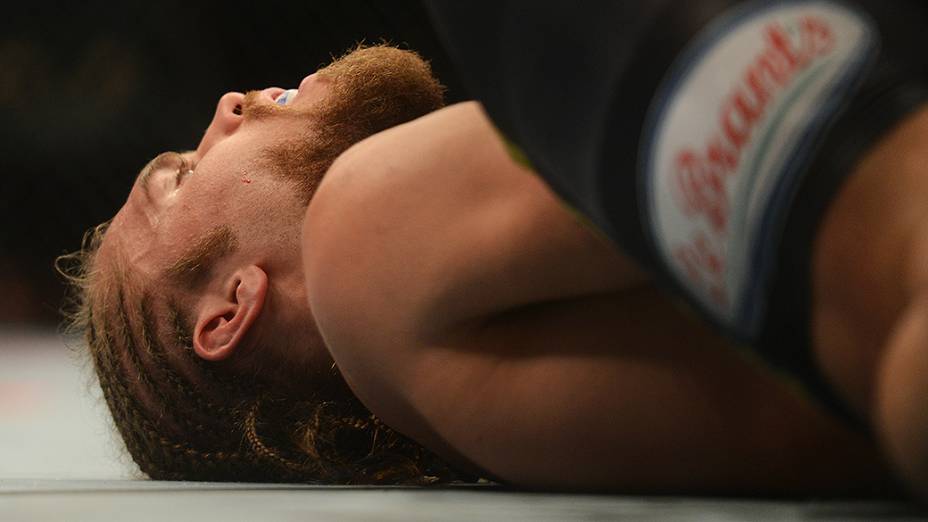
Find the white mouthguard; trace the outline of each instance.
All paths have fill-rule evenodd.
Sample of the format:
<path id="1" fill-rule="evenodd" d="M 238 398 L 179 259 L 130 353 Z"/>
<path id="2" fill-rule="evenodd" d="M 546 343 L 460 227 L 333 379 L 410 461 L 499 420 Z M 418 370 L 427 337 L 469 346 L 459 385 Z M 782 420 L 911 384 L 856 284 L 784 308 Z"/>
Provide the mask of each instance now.
<path id="1" fill-rule="evenodd" d="M 288 105 L 292 103 L 297 93 L 297 89 L 291 89 L 284 91 L 281 95 L 276 98 L 275 102 L 279 105 Z"/>

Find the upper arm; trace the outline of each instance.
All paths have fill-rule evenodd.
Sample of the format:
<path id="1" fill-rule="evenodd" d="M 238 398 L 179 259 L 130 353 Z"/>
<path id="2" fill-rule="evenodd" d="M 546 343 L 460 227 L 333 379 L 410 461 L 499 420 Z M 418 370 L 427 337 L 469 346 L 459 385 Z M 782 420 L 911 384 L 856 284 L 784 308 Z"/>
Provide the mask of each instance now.
<path id="1" fill-rule="evenodd" d="M 386 338 L 420 345 L 445 335 L 451 329 L 522 305 L 611 290 L 639 281 L 640 276 L 632 263 L 587 229 L 562 206 L 538 177 L 510 159 L 492 126 L 475 103 L 456 105 L 384 132 L 355 145 L 336 161 L 309 207 L 304 225 L 303 252 L 307 291 L 318 325 L 337 361 L 350 355 L 338 353 L 348 345 L 352 353 L 374 350 L 358 359 L 378 360 Z"/>
<path id="2" fill-rule="evenodd" d="M 631 263 L 589 230 L 561 205 L 536 175 L 513 162 L 478 105 L 459 104 L 376 135 L 350 148 L 333 164 L 307 211 L 303 235 L 303 260 L 307 294 L 316 324 L 345 379 L 363 402 L 380 416 L 402 411 L 403 432 L 429 432 L 428 419 L 415 417 L 421 409 L 412 384 L 429 382 L 430 367 L 443 364 L 440 346 L 456 330 L 462 330 L 498 314 L 524 305 L 613 290 L 638 282 L 641 277 Z M 460 378 L 467 374 L 478 380 L 493 370 L 496 353 L 472 352 L 468 363 L 453 362 Z"/>
<path id="3" fill-rule="evenodd" d="M 826 422 L 780 387 L 775 389 L 720 350 L 694 350 L 693 330 L 681 327 L 682 316 L 664 303 L 594 297 L 638 284 L 641 278 L 628 261 L 578 223 L 534 175 L 511 162 L 492 128 L 474 104 L 455 106 L 372 137 L 349 150 L 335 163 L 307 212 L 302 248 L 309 301 L 322 335 L 353 392 L 386 423 L 449 458 L 457 454 L 500 477 L 524 485 L 660 487 L 710 477 L 719 482 L 750 478 L 758 455 L 775 470 L 794 469 L 780 450 L 796 442 L 790 422 L 813 431 Z"/>

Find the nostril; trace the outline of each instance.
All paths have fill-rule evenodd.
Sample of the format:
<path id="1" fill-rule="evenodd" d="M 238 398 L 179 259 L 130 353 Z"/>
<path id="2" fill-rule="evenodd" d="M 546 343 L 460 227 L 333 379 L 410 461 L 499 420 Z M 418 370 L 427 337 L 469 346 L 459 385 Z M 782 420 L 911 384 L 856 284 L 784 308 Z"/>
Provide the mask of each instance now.
<path id="1" fill-rule="evenodd" d="M 240 104 L 236 104 L 232 112 L 237 115 L 242 115 L 242 105 Z"/>

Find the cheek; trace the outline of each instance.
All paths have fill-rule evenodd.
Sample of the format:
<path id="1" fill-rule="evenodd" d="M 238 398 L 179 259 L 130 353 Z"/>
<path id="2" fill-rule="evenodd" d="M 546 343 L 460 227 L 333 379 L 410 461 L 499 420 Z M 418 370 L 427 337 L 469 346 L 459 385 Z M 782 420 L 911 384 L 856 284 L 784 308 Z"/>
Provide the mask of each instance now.
<path id="1" fill-rule="evenodd" d="M 189 239 L 221 223 L 224 218 L 225 211 L 229 208 L 228 201 L 230 197 L 228 189 L 223 186 L 227 184 L 215 179 L 195 179 L 191 177 L 180 188 L 176 202 L 169 211 L 169 215 L 164 222 L 166 232 L 179 239 Z"/>
<path id="2" fill-rule="evenodd" d="M 201 237 L 211 228 L 210 219 L 204 217 L 190 212 L 186 209 L 178 207 L 176 213 L 163 223 L 162 233 L 165 238 L 165 243 L 170 246 L 168 248 L 170 254 L 179 255 L 188 246 L 194 243 Z"/>
<path id="3" fill-rule="evenodd" d="M 195 175 L 189 177 L 179 191 L 179 213 L 186 215 L 200 226 L 212 226 L 259 219 L 269 211 L 268 205 L 275 206 L 272 202 L 278 198 L 275 179 L 269 177 L 259 158 L 286 129 L 286 125 L 272 125 L 268 122 L 247 122 L 236 134 L 219 143 L 204 157 L 200 159 Z"/>

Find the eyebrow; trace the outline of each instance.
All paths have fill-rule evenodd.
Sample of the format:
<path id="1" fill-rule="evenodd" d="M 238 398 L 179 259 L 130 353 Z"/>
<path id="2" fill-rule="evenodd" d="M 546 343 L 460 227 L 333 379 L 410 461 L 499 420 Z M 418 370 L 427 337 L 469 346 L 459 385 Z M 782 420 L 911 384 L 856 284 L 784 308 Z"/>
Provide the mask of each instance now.
<path id="1" fill-rule="evenodd" d="M 150 186 L 151 175 L 161 163 L 163 163 L 164 159 L 169 156 L 177 153 L 167 152 L 163 152 L 148 162 L 142 169 L 137 177 L 135 184 L 140 186 L 148 199 L 151 199 Z"/>

